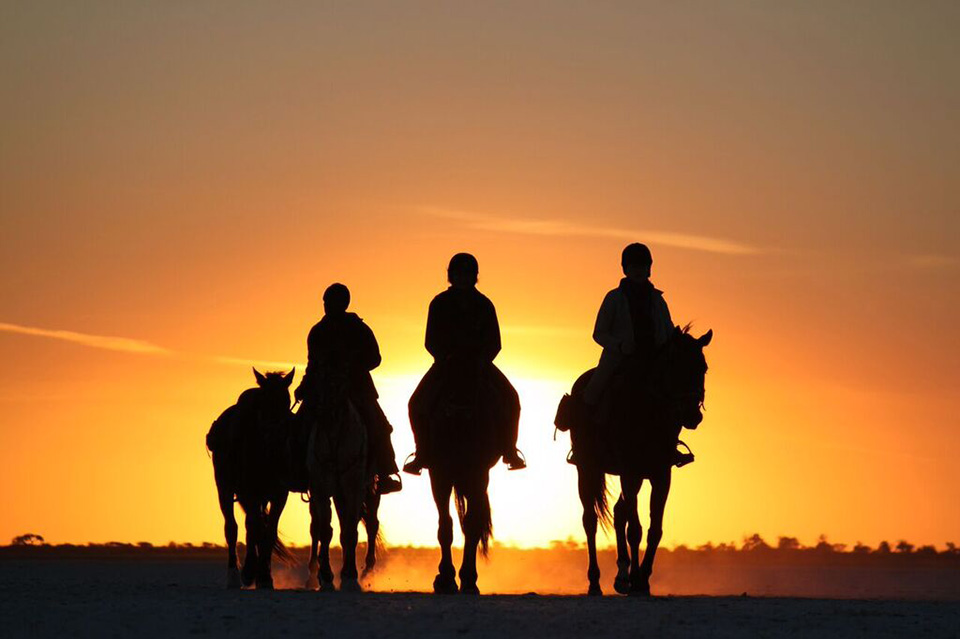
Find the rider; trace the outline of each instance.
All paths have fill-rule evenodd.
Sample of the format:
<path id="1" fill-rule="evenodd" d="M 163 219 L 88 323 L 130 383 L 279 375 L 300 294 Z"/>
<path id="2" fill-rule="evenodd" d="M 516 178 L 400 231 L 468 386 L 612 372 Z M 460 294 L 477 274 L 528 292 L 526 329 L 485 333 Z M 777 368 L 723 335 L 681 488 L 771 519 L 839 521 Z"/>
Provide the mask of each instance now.
<path id="1" fill-rule="evenodd" d="M 374 470 L 378 476 L 377 489 L 381 495 L 401 490 L 401 483 L 397 477 L 398 469 L 390 436 L 392 428 L 378 403 L 378 395 L 370 372 L 382 363 L 379 347 L 372 330 L 354 313 L 346 312 L 350 302 L 350 292 L 343 284 L 335 283 L 327 288 L 323 296 L 325 316 L 310 330 L 308 337 L 308 364 L 302 381 L 294 394 L 297 400 L 310 401 L 315 398 L 318 382 L 322 369 L 339 371 L 346 375 L 349 396 L 367 429 Z"/>
<path id="2" fill-rule="evenodd" d="M 454 384 L 462 388 L 476 388 L 484 382 L 491 384 L 508 412 L 505 429 L 500 438 L 502 460 L 513 471 L 527 466 L 516 447 L 520 409 L 518 394 L 504 375 L 492 362 L 501 349 L 500 331 L 494 304 L 477 289 L 478 263 L 474 255 L 459 253 L 452 257 L 448 267 L 449 288 L 436 296 L 429 306 L 425 343 L 426 349 L 435 358 L 433 364 L 410 399 L 409 414 L 417 449 L 412 459 L 404 465 L 404 471 L 417 475 L 431 463 L 426 434 L 430 417 L 442 387 Z"/>
<path id="3" fill-rule="evenodd" d="M 624 276 L 618 287 L 607 293 L 598 312 L 593 335 L 594 339 L 603 349 L 599 363 L 584 392 L 584 402 L 589 406 L 601 409 L 590 412 L 601 420 L 604 413 L 602 398 L 614 375 L 629 364 L 638 365 L 641 370 L 648 368 L 657 349 L 667 342 L 674 328 L 668 307 L 661 292 L 649 281 L 653 261 L 649 247 L 640 243 L 632 243 L 623 250 L 621 262 Z"/>

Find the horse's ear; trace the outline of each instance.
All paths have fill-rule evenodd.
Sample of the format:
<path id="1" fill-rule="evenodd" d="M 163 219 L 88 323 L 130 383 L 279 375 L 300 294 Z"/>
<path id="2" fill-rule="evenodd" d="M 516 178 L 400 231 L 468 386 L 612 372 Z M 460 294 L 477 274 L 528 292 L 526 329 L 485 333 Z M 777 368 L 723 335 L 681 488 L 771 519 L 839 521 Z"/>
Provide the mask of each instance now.
<path id="1" fill-rule="evenodd" d="M 254 366 L 253 371 L 258 384 L 262 386 L 265 383 L 266 379 L 259 371 L 258 372 Z"/>
<path id="2" fill-rule="evenodd" d="M 712 328 L 703 335 L 697 340 L 701 347 L 703 348 L 709 345 L 713 337 L 713 333 Z"/>
<path id="3" fill-rule="evenodd" d="M 294 379 L 295 371 L 295 366 L 289 373 L 284 376 L 284 381 L 286 386 L 289 387 Z"/>

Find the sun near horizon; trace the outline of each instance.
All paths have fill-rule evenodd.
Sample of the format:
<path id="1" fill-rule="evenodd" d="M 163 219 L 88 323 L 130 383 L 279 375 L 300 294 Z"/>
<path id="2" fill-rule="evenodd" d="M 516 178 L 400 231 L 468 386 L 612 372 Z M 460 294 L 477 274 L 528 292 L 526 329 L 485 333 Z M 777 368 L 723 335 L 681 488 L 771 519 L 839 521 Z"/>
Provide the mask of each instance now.
<path id="1" fill-rule="evenodd" d="M 306 333 L 322 313 L 320 294 L 333 281 L 349 285 L 355 310 L 377 333 L 384 363 L 374 374 L 400 459 L 413 450 L 405 403 L 431 361 L 422 344 L 428 303 L 443 288 L 449 256 L 468 250 L 480 259 L 480 289 L 495 303 L 504 336 L 497 363 L 519 390 L 525 471 L 493 470 L 490 487 L 496 541 L 528 547 L 582 536 L 575 469 L 564 462 L 570 439 L 552 428 L 558 399 L 600 355 L 590 335 L 600 300 L 620 279 L 619 254 L 628 241 L 646 241 L 654 253 L 653 283 L 665 292 L 675 323 L 716 334 L 709 348 L 705 422 L 685 436 L 698 461 L 676 472 L 666 517 L 664 545 L 738 541 L 749 533 L 872 544 L 903 539 L 941 547 L 960 531 L 959 371 L 960 281 L 956 38 L 957 12 L 916 5 L 906 21 L 895 3 L 761 7 L 735 1 L 687 13 L 669 5 L 600 8 L 561 2 L 545 17 L 531 7 L 457 7 L 422 14 L 395 4 L 285 9 L 149 3 L 121 7 L 32 4 L 3 8 L 0 24 L 0 362 L 0 540 L 33 531 L 53 542 L 223 542 L 205 434 L 212 420 L 254 381 L 250 368 L 283 369 L 306 361 Z M 381 513 L 388 544 L 434 545 L 437 520 L 426 478 L 404 477 L 404 491 L 385 498 Z M 292 495 L 280 531 L 294 544 L 308 541 L 307 509 Z"/>

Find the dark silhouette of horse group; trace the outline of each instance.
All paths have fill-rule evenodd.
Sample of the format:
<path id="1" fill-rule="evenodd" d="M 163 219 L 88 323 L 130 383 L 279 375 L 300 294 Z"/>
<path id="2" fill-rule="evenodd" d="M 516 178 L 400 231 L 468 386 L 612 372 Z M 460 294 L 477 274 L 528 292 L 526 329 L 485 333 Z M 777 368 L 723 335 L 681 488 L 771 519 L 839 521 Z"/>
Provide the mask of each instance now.
<path id="1" fill-rule="evenodd" d="M 605 349 L 599 366 L 581 375 L 557 408 L 556 428 L 571 431 L 571 462 L 576 465 L 589 557 L 588 594 L 601 595 L 596 546 L 597 527 L 613 522 L 617 543 L 616 592 L 650 596 L 650 579 L 662 528 L 673 468 L 688 464 L 694 457 L 677 449 L 682 428 L 695 429 L 701 422 L 707 366 L 703 350 L 712 340 L 712 330 L 697 339 L 684 327 L 660 328 L 669 311 L 647 280 L 652 259 L 643 245 L 628 246 L 622 262 L 627 276 L 603 303 L 594 337 Z M 256 373 L 257 387 L 247 390 L 215 421 L 207 435 L 227 541 L 227 587 L 272 588 L 271 561 L 274 554 L 290 557 L 278 539 L 277 526 L 290 490 L 309 495 L 311 546 L 308 589 L 335 590 L 330 554 L 333 509 L 338 515 L 343 562 L 340 572 L 340 590 L 360 591 L 356 555 L 361 521 L 365 525 L 368 539 L 364 575 L 375 569 L 379 529 L 377 471 L 370 454 L 369 431 L 351 393 L 348 368 L 318 367 L 311 381 L 311 400 L 293 413 L 289 389 L 295 372 Z M 477 553 L 486 554 L 493 527 L 488 491 L 489 471 L 501 457 L 512 469 L 526 466 L 515 447 L 519 404 L 515 390 L 491 363 L 499 349 L 499 330 L 492 304 L 476 290 L 476 258 L 458 253 L 447 272 L 452 288 L 435 299 L 428 322 L 428 349 L 433 325 L 435 343 L 447 344 L 431 350 L 436 362 L 411 400 L 411 418 L 417 441 L 417 463 L 404 469 L 417 474 L 426 467 L 439 516 L 438 531 L 441 559 L 433 585 L 434 592 L 478 594 Z M 643 559 L 637 497 L 644 479 L 651 482 L 650 524 Z M 450 511 L 451 493 L 464 538 L 463 560 L 458 574 L 452 561 L 453 521 Z M 246 514 L 246 556 L 240 569 L 236 552 L 238 529 L 233 510 L 235 500 Z M 619 475 L 621 490 L 611 514 L 606 485 L 606 475 Z M 468 309 L 483 308 L 492 326 L 477 328 Z M 436 304 L 447 299 L 448 311 Z"/>

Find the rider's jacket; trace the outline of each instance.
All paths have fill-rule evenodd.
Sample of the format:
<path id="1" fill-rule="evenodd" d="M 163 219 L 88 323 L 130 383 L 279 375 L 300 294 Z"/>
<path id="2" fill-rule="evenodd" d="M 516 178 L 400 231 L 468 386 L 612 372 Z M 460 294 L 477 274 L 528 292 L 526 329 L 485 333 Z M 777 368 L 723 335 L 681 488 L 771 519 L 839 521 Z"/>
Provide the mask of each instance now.
<path id="1" fill-rule="evenodd" d="M 627 357 L 631 357 L 648 360 L 657 349 L 667 342 L 673 329 L 673 325 L 669 310 L 661 292 L 648 281 L 635 282 L 623 277 L 618 287 L 607 293 L 598 312 L 593 335 L 594 340 L 603 348 L 599 364 L 586 390 L 587 401 L 592 403 L 597 400 L 613 374 Z M 629 349 L 632 344 L 632 353 L 624 352 Z"/>
<path id="2" fill-rule="evenodd" d="M 435 297 L 430 304 L 427 323 L 425 344 L 426 348 L 438 363 L 449 360 L 473 361 L 487 363 L 493 362 L 501 348 L 500 330 L 494 305 L 487 297 L 474 288 L 462 289 L 451 287 Z"/>
<path id="3" fill-rule="evenodd" d="M 351 396 L 358 398 L 374 398 L 378 397 L 370 372 L 381 364 L 381 357 L 378 344 L 372 330 L 354 313 L 326 314 L 309 332 L 307 341 L 308 349 L 308 363 L 302 384 L 308 395 L 312 393 L 322 369 L 332 370 L 346 375 Z"/>

